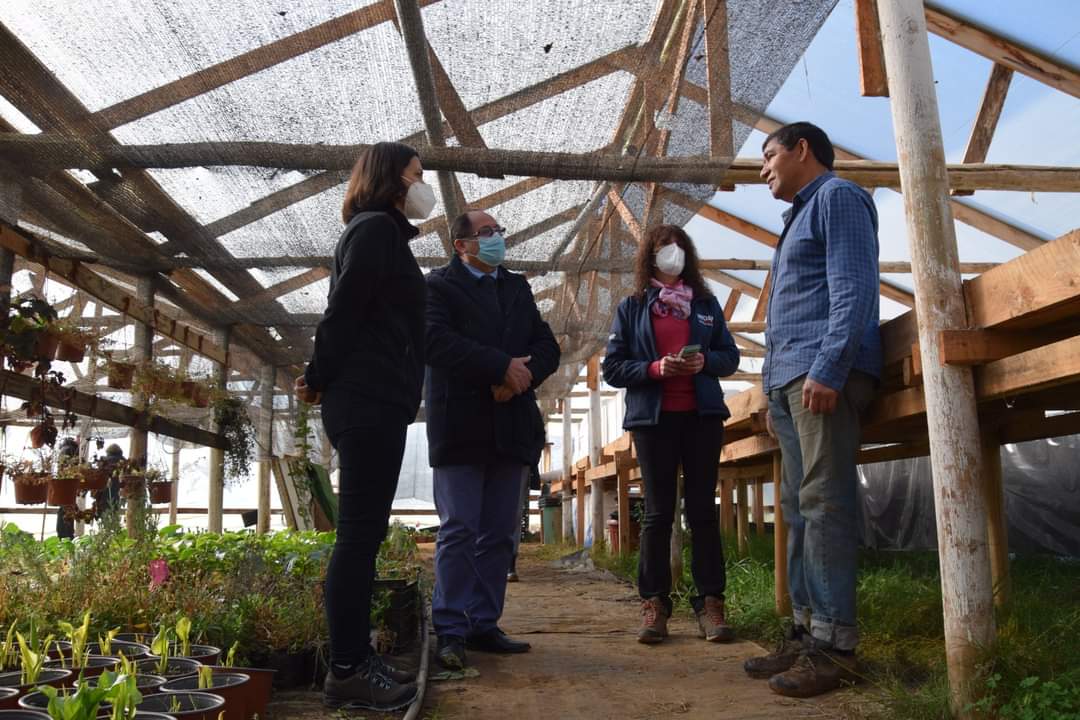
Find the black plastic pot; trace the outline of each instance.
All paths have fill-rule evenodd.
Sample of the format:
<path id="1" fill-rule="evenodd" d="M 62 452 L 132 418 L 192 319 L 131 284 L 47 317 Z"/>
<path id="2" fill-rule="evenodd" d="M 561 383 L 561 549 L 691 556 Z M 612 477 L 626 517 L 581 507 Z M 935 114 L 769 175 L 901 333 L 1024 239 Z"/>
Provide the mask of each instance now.
<path id="1" fill-rule="evenodd" d="M 249 703 L 250 679 L 248 675 L 240 673 L 232 673 L 219 672 L 211 674 L 211 687 L 203 689 L 199 687 L 200 678 L 196 675 L 171 680 L 161 687 L 162 694 L 182 692 L 204 691 L 221 697 L 225 702 L 224 709 L 224 720 L 245 720 Z"/>
<path id="2" fill-rule="evenodd" d="M 117 640 L 127 642 L 133 642 L 149 646 L 152 642 L 154 635 L 150 633 L 120 633 L 115 636 L 114 640 Z"/>
<path id="3" fill-rule="evenodd" d="M 18 707 L 17 703 L 19 696 L 19 691 L 13 687 L 0 687 L 0 710 L 14 709 Z"/>
<path id="4" fill-rule="evenodd" d="M 19 709 L 14 709 L 10 710 L 0 710 L 0 720 L 50 720 L 49 715 L 43 712 L 33 710 Z"/>
<path id="5" fill-rule="evenodd" d="M 200 692 L 181 692 L 169 693 L 163 692 L 146 698 L 137 706 L 137 710 L 154 712 L 165 713 L 179 720 L 216 720 L 217 716 L 224 704 L 222 698 L 215 694 Z M 179 705 L 179 710 L 172 709 L 174 699 Z"/>
<path id="6" fill-rule="evenodd" d="M 163 673 L 157 669 L 158 658 L 152 656 L 135 662 L 136 669 L 139 673 L 160 675 L 168 679 L 172 679 L 197 673 L 202 664 L 189 658 L 170 657 L 167 662 L 167 670 Z"/>
<path id="7" fill-rule="evenodd" d="M 267 668 L 215 666 L 213 672 L 236 673 L 241 673 L 249 676 L 248 691 L 248 700 L 246 710 L 248 720 L 252 720 L 256 716 L 261 719 L 266 718 L 267 707 L 272 694 L 275 680 L 276 670 Z"/>
<path id="8" fill-rule="evenodd" d="M 162 676 L 151 674 L 139 673 L 135 675 L 136 683 L 136 687 L 142 695 L 154 694 L 160 691 L 160 686 L 167 682 L 166 678 Z M 83 681 L 92 688 L 97 686 L 97 678 L 89 678 Z M 75 681 L 75 687 L 80 686 L 80 681 Z"/>
<path id="9" fill-rule="evenodd" d="M 49 700 L 48 696 L 41 692 L 35 691 L 20 697 L 18 703 L 21 708 L 31 710 L 37 710 L 43 712 L 47 712 Z M 102 702 L 99 706 L 99 715 L 110 714 L 112 707 L 110 703 Z M 67 691 L 71 693 L 75 691 Z"/>
<path id="10" fill-rule="evenodd" d="M 122 653 L 129 660 L 135 660 L 144 658 L 150 656 L 150 649 L 148 645 L 138 642 L 118 640 L 114 639 L 110 644 L 110 650 L 108 654 L 101 651 L 101 644 L 97 642 L 87 643 L 87 649 L 91 656 L 107 655 L 115 657 Z"/>
<path id="11" fill-rule="evenodd" d="M 17 671 L 0 674 L 0 688 L 5 687 L 16 688 L 20 695 L 33 691 L 38 685 L 48 685 L 56 687 L 63 687 L 71 682 L 73 673 L 69 669 L 49 668 L 43 668 L 39 674 L 37 682 L 25 685 L 21 685 L 21 672 Z"/>
<path id="12" fill-rule="evenodd" d="M 106 670 L 111 670 L 117 667 L 120 661 L 118 657 L 92 655 L 87 657 L 84 665 L 80 667 L 73 667 L 71 658 L 67 657 L 61 660 L 48 660 L 45 664 L 45 668 L 64 668 L 72 671 L 73 675 L 85 677 L 96 677 Z"/>
<path id="13" fill-rule="evenodd" d="M 312 686 L 318 674 L 316 668 L 316 652 L 312 649 L 306 649 L 298 652 L 274 651 L 264 656 L 252 658 L 255 665 L 261 668 L 265 668 L 274 672 L 272 683 L 273 688 L 280 689 L 289 689 Z"/>
<path id="14" fill-rule="evenodd" d="M 176 718 L 172 715 L 156 712 L 137 710 L 134 716 L 135 720 L 176 720 Z"/>
<path id="15" fill-rule="evenodd" d="M 186 655 L 181 655 L 181 646 L 177 643 L 171 645 L 169 652 L 171 656 L 178 657 L 184 657 L 195 660 L 204 665 L 215 665 L 219 660 L 221 653 L 221 649 L 211 645 L 190 644 L 189 651 Z"/>

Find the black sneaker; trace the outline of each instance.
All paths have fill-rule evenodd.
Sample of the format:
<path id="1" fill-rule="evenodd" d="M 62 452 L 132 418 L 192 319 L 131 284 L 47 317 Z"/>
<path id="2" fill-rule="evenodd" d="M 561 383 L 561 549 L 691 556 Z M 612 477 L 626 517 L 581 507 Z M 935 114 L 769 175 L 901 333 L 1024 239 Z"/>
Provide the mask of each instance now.
<path id="1" fill-rule="evenodd" d="M 377 671 L 389 677 L 399 684 L 413 683 L 416 679 L 416 672 L 397 668 L 385 661 L 382 657 L 374 653 L 371 657 L 371 661 L 375 666 Z"/>
<path id="2" fill-rule="evenodd" d="M 391 711 L 403 708 L 410 704 L 416 696 L 417 686 L 412 683 L 401 684 L 379 670 L 382 661 L 373 662 L 369 659 L 358 667 L 356 672 L 345 678 L 338 678 L 331 669 L 325 677 L 323 692 L 323 704 L 329 708 L 367 709 L 379 711 Z"/>
<path id="3" fill-rule="evenodd" d="M 466 665 L 465 643 L 463 638 L 451 635 L 438 636 L 437 643 L 436 659 L 440 665 L 446 669 L 453 671 L 463 670 Z"/>

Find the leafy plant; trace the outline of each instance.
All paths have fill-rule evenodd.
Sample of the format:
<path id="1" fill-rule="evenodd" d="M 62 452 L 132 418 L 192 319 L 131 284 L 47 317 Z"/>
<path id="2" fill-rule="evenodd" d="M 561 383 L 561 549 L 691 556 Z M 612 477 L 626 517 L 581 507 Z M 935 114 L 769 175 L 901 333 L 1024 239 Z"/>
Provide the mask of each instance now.
<path id="1" fill-rule="evenodd" d="M 80 668 L 85 666 L 88 653 L 87 647 L 91 614 L 88 610 L 84 615 L 82 624 L 76 627 L 66 621 L 58 621 L 57 625 L 64 632 L 72 646 L 72 668 Z"/>
<path id="2" fill-rule="evenodd" d="M 255 428 L 247 414 L 245 403 L 239 398 L 230 396 L 222 391 L 213 399 L 213 419 L 217 426 L 219 433 L 224 436 L 226 441 L 225 460 L 225 478 L 237 482 L 247 477 L 254 456 L 255 440 Z"/>
<path id="3" fill-rule="evenodd" d="M 105 700 L 109 693 L 103 678 L 99 678 L 98 683 L 92 686 L 86 683 L 81 683 L 74 693 L 68 694 L 66 690 L 62 691 L 50 686 L 41 686 L 37 689 L 49 698 L 47 713 L 52 720 L 93 720 L 97 718 L 101 703 Z"/>
<path id="4" fill-rule="evenodd" d="M 235 641 L 229 649 L 226 655 L 226 660 L 225 665 L 228 667 L 235 667 L 236 653 L 239 645 L 239 641 Z"/>
<path id="5" fill-rule="evenodd" d="M 18 646 L 15 640 L 15 632 L 16 624 L 13 620 L 9 626 L 4 642 L 0 646 L 0 672 L 8 671 L 18 666 L 19 652 Z"/>
<path id="6" fill-rule="evenodd" d="M 201 690 L 209 689 L 213 688 L 213 668 L 210 666 L 199 666 L 198 673 L 198 689 Z"/>
<path id="7" fill-rule="evenodd" d="M 16 637 L 19 645 L 21 662 L 21 685 L 31 685 L 36 684 L 47 658 L 47 650 L 53 639 L 53 635 L 48 635 L 41 644 L 39 652 L 34 650 L 21 633 L 16 632 Z"/>
<path id="8" fill-rule="evenodd" d="M 152 640 L 150 648 L 152 654 L 158 657 L 156 668 L 159 674 L 164 675 L 167 671 L 170 654 L 170 649 L 172 634 L 172 629 L 163 624 L 160 628 L 156 636 Z"/>
<path id="9" fill-rule="evenodd" d="M 111 644 L 121 628 L 117 627 L 107 631 L 104 636 L 99 636 L 99 646 L 103 655 L 109 656 L 111 653 Z"/>
<path id="10" fill-rule="evenodd" d="M 99 681 L 99 687 L 107 686 L 107 698 L 112 707 L 110 720 L 127 720 L 134 718 L 138 704 L 142 702 L 143 697 L 137 687 L 137 679 L 133 671 L 124 670 L 118 675 L 107 671 L 103 673 Z"/>
<path id="11" fill-rule="evenodd" d="M 190 655 L 190 641 L 191 621 L 188 617 L 184 616 L 178 619 L 175 626 L 176 634 L 181 644 L 181 655 L 186 657 Z"/>

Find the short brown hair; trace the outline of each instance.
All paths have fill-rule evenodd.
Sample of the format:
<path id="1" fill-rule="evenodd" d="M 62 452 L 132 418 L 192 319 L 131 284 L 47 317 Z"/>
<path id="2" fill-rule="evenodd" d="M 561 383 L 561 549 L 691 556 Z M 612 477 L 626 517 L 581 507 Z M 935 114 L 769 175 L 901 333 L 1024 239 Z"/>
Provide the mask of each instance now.
<path id="1" fill-rule="evenodd" d="M 406 193 L 407 187 L 402 178 L 405 169 L 414 157 L 418 156 L 417 151 L 408 145 L 396 142 L 380 142 L 365 148 L 360 154 L 352 170 L 345 194 L 342 210 L 342 219 L 346 224 L 358 213 L 365 210 L 384 210 L 390 207 Z"/>
<path id="2" fill-rule="evenodd" d="M 655 254 L 658 249 L 667 239 L 672 238 L 685 253 L 684 267 L 681 276 L 684 283 L 692 289 L 695 298 L 704 298 L 714 296 L 700 273 L 699 261 L 693 241 L 681 227 L 673 225 L 658 225 L 649 229 L 644 238 L 640 243 L 634 261 L 635 283 L 634 295 L 642 299 L 649 288 L 656 269 Z"/>

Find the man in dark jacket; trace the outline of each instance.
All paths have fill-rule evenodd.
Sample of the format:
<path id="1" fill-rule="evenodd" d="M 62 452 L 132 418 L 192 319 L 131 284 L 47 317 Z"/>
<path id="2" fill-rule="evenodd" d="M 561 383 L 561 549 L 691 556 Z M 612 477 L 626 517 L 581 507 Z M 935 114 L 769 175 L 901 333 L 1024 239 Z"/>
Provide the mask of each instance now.
<path id="1" fill-rule="evenodd" d="M 500 267 L 505 253 L 504 230 L 488 214 L 474 210 L 455 219 L 452 229 L 456 254 L 448 265 L 431 271 L 427 277 L 426 379 L 425 400 L 430 461 L 434 471 L 434 494 L 440 522 L 435 562 L 436 582 L 432 606 L 433 621 L 438 637 L 437 659 L 448 669 L 461 669 L 465 663 L 465 648 L 502 653 L 526 652 L 530 645 L 509 639 L 499 628 L 511 556 L 522 480 L 529 467 L 538 461 L 544 440 L 544 426 L 533 391 L 559 366 L 560 349 L 550 329 L 542 319 L 526 279 Z"/>

